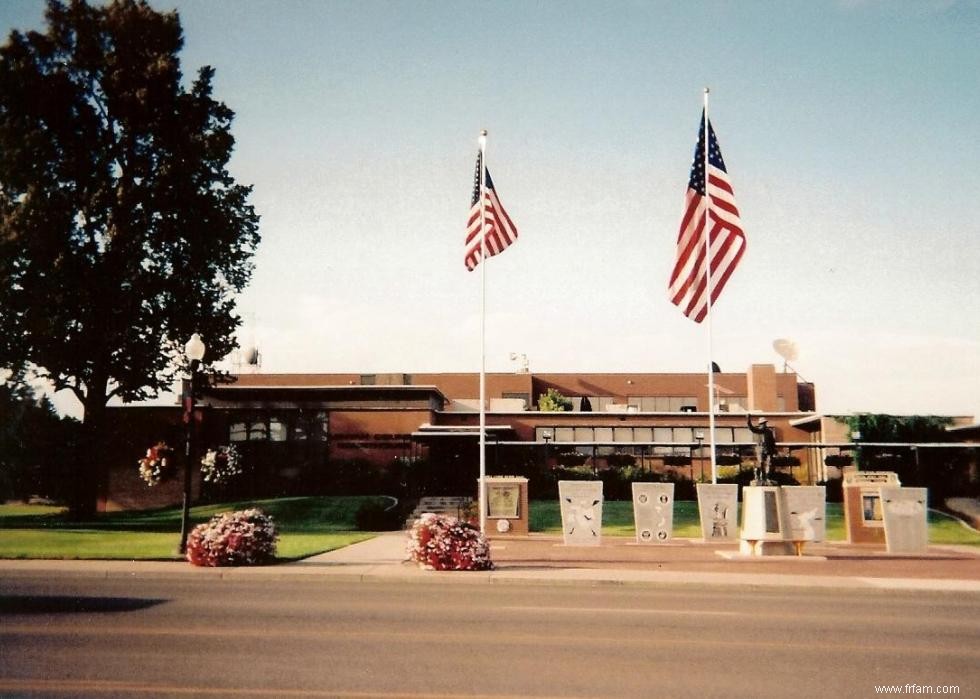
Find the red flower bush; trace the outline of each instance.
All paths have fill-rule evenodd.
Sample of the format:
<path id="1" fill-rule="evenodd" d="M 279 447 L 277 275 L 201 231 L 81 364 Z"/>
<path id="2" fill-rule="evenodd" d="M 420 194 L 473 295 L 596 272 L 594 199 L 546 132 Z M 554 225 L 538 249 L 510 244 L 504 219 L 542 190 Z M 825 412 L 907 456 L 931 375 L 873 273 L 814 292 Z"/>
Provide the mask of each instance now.
<path id="1" fill-rule="evenodd" d="M 490 557 L 489 543 L 476 527 L 451 516 L 426 513 L 414 522 L 411 530 L 408 551 L 410 558 L 421 567 L 431 570 L 489 570 L 494 567 Z"/>
<path id="2" fill-rule="evenodd" d="M 187 546 L 187 560 L 194 565 L 214 567 L 225 566 L 259 565 L 274 562 L 278 535 L 273 519 L 256 508 L 217 515 L 207 523 L 194 527 L 189 536 Z"/>

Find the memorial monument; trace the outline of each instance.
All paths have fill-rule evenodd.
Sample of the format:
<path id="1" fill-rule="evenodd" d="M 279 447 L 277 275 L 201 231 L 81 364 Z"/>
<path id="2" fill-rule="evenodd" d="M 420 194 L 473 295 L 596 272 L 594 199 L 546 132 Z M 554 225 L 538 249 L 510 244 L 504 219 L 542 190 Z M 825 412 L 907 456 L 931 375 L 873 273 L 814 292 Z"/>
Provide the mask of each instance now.
<path id="1" fill-rule="evenodd" d="M 509 476 L 489 476 L 485 479 L 486 489 L 486 499 L 487 524 L 485 535 L 491 538 L 502 536 L 528 536 L 529 527 L 528 478 Z"/>
<path id="2" fill-rule="evenodd" d="M 703 540 L 715 542 L 734 541 L 737 533 L 738 488 L 737 484 L 714 484 L 698 483 L 697 488 L 697 493 L 700 521 Z"/>
<path id="3" fill-rule="evenodd" d="M 634 520 L 637 544 L 649 544 L 668 543 L 672 535 L 674 493 L 674 483 L 633 482 L 632 489 Z"/>
<path id="4" fill-rule="evenodd" d="M 603 483 L 599 481 L 558 481 L 564 545 L 570 546 L 597 546 L 601 544 L 602 509 L 603 499 Z"/>

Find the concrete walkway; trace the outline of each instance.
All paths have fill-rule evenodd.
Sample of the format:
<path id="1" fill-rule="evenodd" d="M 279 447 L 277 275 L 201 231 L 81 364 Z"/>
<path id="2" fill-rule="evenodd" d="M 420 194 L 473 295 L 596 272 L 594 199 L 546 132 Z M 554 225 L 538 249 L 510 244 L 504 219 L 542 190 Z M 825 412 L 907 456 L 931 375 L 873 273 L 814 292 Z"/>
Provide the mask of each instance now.
<path id="1" fill-rule="evenodd" d="M 737 544 L 708 544 L 684 538 L 664 545 L 638 545 L 631 539 L 607 536 L 599 547 L 565 547 L 558 536 L 535 535 L 492 540 L 491 550 L 496 570 L 483 572 L 436 572 L 423 570 L 407 561 L 405 532 L 391 532 L 348 547 L 295 562 L 271 566 L 232 568 L 198 568 L 182 562 L 14 560 L 0 560 L 0 579 L 18 575 L 67 574 L 108 577 L 193 576 L 224 579 L 261 578 L 271 579 L 324 577 L 359 582 L 382 581 L 496 584 L 517 583 L 547 585 L 584 584 L 740 586 L 849 589 L 934 590 L 980 594 L 980 548 L 931 545 L 926 553 L 917 555 L 888 555 L 883 547 L 826 543 L 809 545 L 803 557 L 727 558 L 719 553 L 736 554 Z"/>

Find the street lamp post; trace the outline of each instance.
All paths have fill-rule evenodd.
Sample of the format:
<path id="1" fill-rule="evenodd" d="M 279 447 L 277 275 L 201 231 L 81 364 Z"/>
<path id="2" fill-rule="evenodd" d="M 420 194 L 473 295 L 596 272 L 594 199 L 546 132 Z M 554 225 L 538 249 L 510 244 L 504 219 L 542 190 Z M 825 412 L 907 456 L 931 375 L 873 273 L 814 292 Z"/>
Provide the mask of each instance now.
<path id="1" fill-rule="evenodd" d="M 702 444 L 705 436 L 703 432 L 699 431 L 695 433 L 695 438 L 698 443 L 697 452 L 698 450 L 698 456 L 702 481 L 704 476 L 703 471 L 703 465 Z M 691 478 L 693 482 L 693 462 L 691 468 Z"/>
<path id="2" fill-rule="evenodd" d="M 862 438 L 862 433 L 858 430 L 853 430 L 851 433 L 851 439 L 855 446 L 855 457 L 854 459 L 856 470 L 862 470 L 860 442 Z"/>
<path id="3" fill-rule="evenodd" d="M 550 430 L 546 430 L 541 434 L 545 444 L 544 449 L 544 468 L 547 469 L 548 465 L 548 456 L 549 444 L 552 438 L 552 434 Z"/>
<path id="4" fill-rule="evenodd" d="M 189 360 L 190 372 L 188 394 L 185 398 L 185 420 L 186 424 L 184 470 L 181 530 L 179 549 L 180 556 L 186 554 L 189 529 L 192 476 L 192 459 L 193 451 L 195 395 L 197 388 L 197 375 L 206 350 L 205 345 L 198 334 L 194 333 L 185 346 L 185 356 Z"/>

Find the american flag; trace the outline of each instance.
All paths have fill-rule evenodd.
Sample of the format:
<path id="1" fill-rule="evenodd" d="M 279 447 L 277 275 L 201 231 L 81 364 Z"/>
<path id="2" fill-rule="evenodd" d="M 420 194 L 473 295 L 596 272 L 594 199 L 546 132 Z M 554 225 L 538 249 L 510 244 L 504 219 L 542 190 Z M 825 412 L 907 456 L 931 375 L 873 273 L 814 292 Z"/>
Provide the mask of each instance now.
<path id="1" fill-rule="evenodd" d="M 468 270 L 473 271 L 482 259 L 481 240 L 481 208 L 484 212 L 483 219 L 485 226 L 486 252 L 488 256 L 493 256 L 503 251 L 517 239 L 518 231 L 511 220 L 497 197 L 489 171 L 485 170 L 485 188 L 481 206 L 480 187 L 480 171 L 482 164 L 482 151 L 477 158 L 471 207 L 466 236 L 465 249 L 465 264 Z"/>
<path id="2" fill-rule="evenodd" d="M 679 307 L 686 316 L 699 323 L 706 317 L 710 305 L 714 304 L 744 253 L 746 242 L 732 188 L 714 131 L 708 121 L 708 198 L 705 195 L 704 142 L 705 117 L 702 112 L 701 125 L 685 200 L 685 209 L 677 241 L 677 258 L 670 279 L 668 292 L 670 301 Z M 707 253 L 706 239 L 711 243 L 711 296 L 709 304 L 708 294 Z M 708 226 L 711 231 L 706 238 Z"/>

